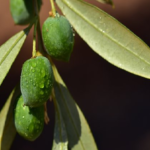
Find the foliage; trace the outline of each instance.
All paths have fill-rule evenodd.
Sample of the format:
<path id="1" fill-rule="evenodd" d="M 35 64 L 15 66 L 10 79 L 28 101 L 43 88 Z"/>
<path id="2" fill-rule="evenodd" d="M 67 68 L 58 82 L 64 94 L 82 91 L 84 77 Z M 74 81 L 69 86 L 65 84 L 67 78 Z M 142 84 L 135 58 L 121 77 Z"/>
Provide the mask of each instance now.
<path id="1" fill-rule="evenodd" d="M 80 0 L 55 0 L 56 3 L 76 31 L 81 37 L 91 48 L 95 52 L 109 62 L 117 67 L 134 74 L 146 78 L 150 79 L 150 50 L 148 46 L 140 39 L 124 26 L 114 18 L 109 15 L 98 8 L 84 1 Z M 70 149 L 75 150 L 94 150 L 98 149 L 96 145 L 93 137 L 89 127 L 83 114 L 79 107 L 73 99 L 68 90 L 57 70 L 50 56 L 46 52 L 43 42 L 41 34 L 41 28 L 40 28 L 38 8 L 36 0 L 33 0 L 33 2 L 35 9 L 34 11 L 36 15 L 32 20 L 29 25 L 26 29 L 16 34 L 12 37 L 0 47 L 0 85 L 1 85 L 21 49 L 22 46 L 32 26 L 34 25 L 33 42 L 33 49 L 32 53 L 33 57 L 41 55 L 47 57 L 52 65 L 53 72 L 55 81 L 53 87 L 52 94 L 51 94 L 55 108 L 55 124 L 53 145 L 52 149 L 55 150 L 63 149 L 64 150 Z M 15 136 L 16 132 L 14 125 L 13 115 L 14 107 L 16 100 L 20 94 L 20 87 L 16 86 L 10 95 L 0 113 L 0 149 L 5 150 L 9 150 Z M 100 2 L 109 4 L 113 6 L 113 2 L 110 0 L 97 0 Z M 52 8 L 51 14 L 54 15 L 55 13 L 55 9 L 53 0 L 50 0 Z M 36 51 L 36 35 L 38 39 L 38 51 Z"/>

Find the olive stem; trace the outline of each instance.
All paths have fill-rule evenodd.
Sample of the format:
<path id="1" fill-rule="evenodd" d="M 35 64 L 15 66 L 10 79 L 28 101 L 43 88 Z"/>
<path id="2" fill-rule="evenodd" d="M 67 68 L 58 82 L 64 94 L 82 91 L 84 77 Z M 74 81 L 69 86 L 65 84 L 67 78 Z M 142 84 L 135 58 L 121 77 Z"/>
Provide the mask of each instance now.
<path id="1" fill-rule="evenodd" d="M 37 2 L 37 0 L 33 0 L 34 10 L 35 15 L 38 16 L 39 16 L 39 14 L 38 11 L 39 13 Z"/>
<path id="2" fill-rule="evenodd" d="M 43 55 L 46 55 L 46 51 L 44 46 L 42 37 L 40 24 L 40 20 L 38 18 L 37 28 L 38 42 L 38 48 L 39 52 Z"/>
<path id="3" fill-rule="evenodd" d="M 53 0 L 50 0 L 52 11 L 54 18 L 56 16 L 56 12 L 54 2 Z"/>
<path id="4" fill-rule="evenodd" d="M 36 57 L 36 34 L 37 28 L 37 24 L 39 20 L 39 15 L 38 11 L 39 13 L 38 9 L 37 0 L 33 0 L 34 11 L 36 19 L 35 24 L 34 22 L 34 27 L 33 40 L 33 47 L 32 56 L 33 58 Z"/>
<path id="5" fill-rule="evenodd" d="M 36 37 L 37 23 L 37 19 L 34 25 L 34 29 L 33 38 L 33 46 L 32 57 L 35 57 L 36 55 Z"/>

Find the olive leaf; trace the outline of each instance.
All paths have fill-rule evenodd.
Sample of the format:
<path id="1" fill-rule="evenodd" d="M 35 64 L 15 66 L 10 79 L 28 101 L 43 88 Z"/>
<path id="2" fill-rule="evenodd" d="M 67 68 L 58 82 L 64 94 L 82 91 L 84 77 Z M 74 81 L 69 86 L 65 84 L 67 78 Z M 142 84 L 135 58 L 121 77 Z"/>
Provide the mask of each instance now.
<path id="1" fill-rule="evenodd" d="M 109 15 L 98 8 L 90 4 L 80 0 L 56 0 L 56 2 L 64 14 L 68 19 L 69 20 L 76 31 L 82 38 L 94 51 L 105 59 L 112 64 L 131 73 L 147 78 L 150 78 L 150 48 L 140 39 L 124 26 L 118 21 Z"/>
<path id="2" fill-rule="evenodd" d="M 93 137 L 89 127 L 83 114 L 80 109 L 71 96 L 65 84 L 58 73 L 58 72 L 55 66 L 53 64 L 54 79 L 55 77 L 54 90 L 55 96 L 62 114 L 63 119 L 66 127 L 69 144 L 69 148 L 72 150 L 97 150 L 97 148 Z"/>
<path id="3" fill-rule="evenodd" d="M 113 6 L 114 6 L 113 1 L 111 0 L 96 0 L 99 2 L 109 4 Z"/>
<path id="4" fill-rule="evenodd" d="M 0 47 L 0 85 L 1 85 L 3 81 L 10 69 L 21 48 L 24 42 L 31 27 L 30 25 L 29 27 L 24 30 L 19 32 L 19 33 L 16 34 L 7 41 L 1 46 Z"/>
<path id="5" fill-rule="evenodd" d="M 53 93 L 53 99 L 55 107 L 55 122 L 54 137 L 52 150 L 68 150 L 68 139 L 66 129 L 61 113 L 61 111 L 58 104 L 57 100 L 56 100 L 54 92 Z"/>
<path id="6" fill-rule="evenodd" d="M 16 130 L 14 125 L 13 114 L 14 107 L 16 98 L 20 95 L 19 84 L 11 93 L 5 104 L 0 113 L 0 150 L 9 150 L 10 148 L 16 133 Z"/>

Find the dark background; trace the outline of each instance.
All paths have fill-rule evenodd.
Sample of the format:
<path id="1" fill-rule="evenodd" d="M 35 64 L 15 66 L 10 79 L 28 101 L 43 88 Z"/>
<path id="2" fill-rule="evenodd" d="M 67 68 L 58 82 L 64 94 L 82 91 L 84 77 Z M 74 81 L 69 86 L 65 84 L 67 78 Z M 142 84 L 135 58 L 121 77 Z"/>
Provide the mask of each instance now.
<path id="1" fill-rule="evenodd" d="M 71 93 L 83 112 L 90 126 L 99 150 L 150 150 L 150 80 L 137 76 L 131 74 L 115 67 L 93 52 L 89 47 L 76 33 L 74 50 L 69 63 L 55 61 L 58 69 L 60 73 Z M 93 0 L 89 1 L 110 14 L 116 18 L 142 39 L 150 46 L 150 0 L 114 0 L 115 5 L 115 9 L 112 9 L 111 6 L 101 4 Z M 11 91 L 20 78 L 21 66 L 25 60 L 31 57 L 32 49 L 32 31 L 29 35 L 23 46 L 21 51 L 11 69 L 0 88 L 0 110 Z M 45 126 L 43 133 L 35 142 L 29 142 L 17 135 L 12 146 L 11 150 L 39 150 L 44 149 L 46 150 L 51 149 L 53 135 L 54 121 L 54 112 L 53 103 L 48 102 L 49 115 L 51 120 L 48 126 Z M 15 26 L 9 10 L 9 1 L 1 1 L 0 6 L 0 45 L 10 38 L 13 35 L 26 27 Z M 47 17 L 50 9 L 49 1 L 43 0 L 43 4 L 40 15 L 42 24 Z"/>

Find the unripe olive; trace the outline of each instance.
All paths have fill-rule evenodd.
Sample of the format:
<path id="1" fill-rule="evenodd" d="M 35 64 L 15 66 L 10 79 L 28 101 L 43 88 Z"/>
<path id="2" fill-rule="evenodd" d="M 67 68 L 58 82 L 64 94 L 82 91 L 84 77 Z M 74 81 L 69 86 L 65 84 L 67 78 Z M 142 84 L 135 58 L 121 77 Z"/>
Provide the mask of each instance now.
<path id="1" fill-rule="evenodd" d="M 52 57 L 58 60 L 69 61 L 71 53 L 72 53 L 74 42 L 73 30 L 69 22 L 64 16 L 57 15 L 54 17 L 48 17 L 46 21 L 44 23 L 42 27 L 42 34 L 43 40 L 47 53 Z"/>
<path id="2" fill-rule="evenodd" d="M 10 8 L 11 14 L 14 20 L 15 24 L 23 25 L 28 24 L 31 22 L 35 15 L 34 11 L 33 0 L 10 0 Z M 42 0 L 37 0 L 38 9 L 39 11 L 42 3 Z"/>
<path id="3" fill-rule="evenodd" d="M 35 107 L 41 105 L 46 101 L 47 101 L 50 96 L 52 90 L 53 84 L 53 73 L 51 65 L 49 61 L 46 57 L 40 56 L 38 56 L 38 57 L 27 60 L 23 65 L 21 75 L 21 92 L 24 100 L 24 104 L 31 107 Z"/>
<path id="4" fill-rule="evenodd" d="M 28 140 L 33 141 L 39 137 L 43 129 L 44 125 L 44 106 L 40 106 L 35 108 L 31 108 L 27 106 L 24 106 L 23 98 L 21 95 L 17 102 L 14 112 L 14 121 L 17 132 L 23 137 Z"/>

